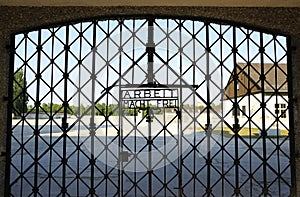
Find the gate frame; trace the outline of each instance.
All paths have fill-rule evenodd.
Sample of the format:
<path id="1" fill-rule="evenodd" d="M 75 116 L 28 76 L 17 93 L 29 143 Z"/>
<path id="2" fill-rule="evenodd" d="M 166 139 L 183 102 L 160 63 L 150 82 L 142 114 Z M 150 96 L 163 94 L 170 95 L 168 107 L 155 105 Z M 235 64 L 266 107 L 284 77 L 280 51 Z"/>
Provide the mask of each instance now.
<path id="1" fill-rule="evenodd" d="M 92 17 L 83 19 L 79 19 L 61 22 L 57 22 L 47 25 L 43 25 L 21 31 L 17 31 L 10 35 L 10 43 L 6 46 L 9 56 L 8 95 L 3 99 L 7 100 L 7 119 L 6 126 L 7 124 L 6 133 L 6 152 L 0 155 L 4 154 L 6 158 L 5 171 L 5 196 L 9 196 L 10 192 L 10 177 L 11 135 L 10 131 L 12 124 L 12 114 L 13 94 L 13 87 L 12 89 L 14 73 L 14 54 L 15 36 L 22 33 L 41 30 L 39 29 L 61 26 L 67 26 L 75 23 L 84 22 L 92 22 L 96 20 L 105 21 L 105 20 L 124 19 L 145 19 L 149 18 L 162 19 L 196 20 L 204 23 L 206 22 L 224 25 L 229 25 L 235 28 L 238 27 L 243 27 L 255 31 L 275 35 L 285 36 L 287 40 L 287 55 L 288 83 L 289 109 L 289 113 L 290 133 L 289 137 L 290 147 L 290 156 L 291 186 L 290 190 L 293 197 L 298 192 L 296 183 L 300 182 L 297 178 L 296 174 L 298 174 L 296 158 L 299 158 L 298 148 L 296 140 L 297 138 L 294 125 L 296 121 L 294 111 L 297 111 L 296 104 L 297 106 L 297 99 L 295 98 L 293 93 L 294 89 L 293 82 L 297 81 L 294 77 L 293 69 L 296 69 L 296 65 L 299 61 L 299 49 L 296 50 L 295 46 L 299 46 L 299 42 L 291 36 L 280 32 L 238 22 L 233 22 L 229 20 L 223 20 L 219 19 L 195 16 L 177 16 L 163 15 L 141 14 L 132 15 L 124 14 L 119 14 L 115 15 L 105 15 L 98 17 Z"/>

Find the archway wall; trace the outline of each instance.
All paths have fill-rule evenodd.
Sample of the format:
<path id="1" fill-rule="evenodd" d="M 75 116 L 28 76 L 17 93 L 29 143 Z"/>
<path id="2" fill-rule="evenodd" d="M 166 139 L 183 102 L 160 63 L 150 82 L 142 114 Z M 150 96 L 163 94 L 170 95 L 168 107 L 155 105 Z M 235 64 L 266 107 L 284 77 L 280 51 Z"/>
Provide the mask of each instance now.
<path id="1" fill-rule="evenodd" d="M 296 150 L 295 148 L 297 174 L 293 175 L 298 178 L 296 183 L 298 195 L 300 197 L 300 161 L 299 157 L 300 151 L 300 133 L 298 128 L 300 117 L 300 107 L 299 103 L 300 93 L 299 89 L 300 83 L 299 76 L 300 78 L 300 8 L 276 8 L 250 7 L 246 8 L 230 7 L 178 7 L 174 6 L 170 7 L 142 7 L 144 6 L 134 7 L 121 6 L 115 7 L 20 7 L 0 6 L 1 19 L 0 20 L 0 63 L 1 67 L 0 72 L 1 85 L 0 92 L 0 110 L 1 114 L 0 119 L 0 153 L 0 194 L 4 194 L 6 138 L 7 124 L 7 101 L 9 76 L 8 72 L 10 56 L 10 40 L 12 34 L 41 27 L 74 21 L 78 21 L 92 18 L 109 17 L 120 15 L 144 15 L 182 17 L 197 17 L 201 19 L 212 19 L 218 21 L 223 21 L 245 26 L 252 27 L 277 33 L 291 36 L 293 61 L 292 65 L 294 96 L 294 117 L 295 121 L 294 126 L 296 133 Z"/>

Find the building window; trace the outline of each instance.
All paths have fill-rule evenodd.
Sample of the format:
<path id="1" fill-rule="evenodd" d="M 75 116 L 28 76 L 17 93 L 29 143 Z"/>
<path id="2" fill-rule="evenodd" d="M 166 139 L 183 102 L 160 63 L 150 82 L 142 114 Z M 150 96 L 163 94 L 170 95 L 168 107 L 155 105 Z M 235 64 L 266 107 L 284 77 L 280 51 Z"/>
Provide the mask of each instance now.
<path id="1" fill-rule="evenodd" d="M 236 116 L 241 116 L 240 115 L 240 108 L 237 108 L 237 112 Z M 236 110 L 234 108 L 232 111 L 232 116 L 235 116 L 235 114 Z"/>
<path id="2" fill-rule="evenodd" d="M 242 116 L 245 117 L 246 111 L 246 106 L 242 106 L 242 113 L 243 111 Z"/>
<path id="3" fill-rule="evenodd" d="M 286 104 L 282 103 L 280 104 L 275 104 L 275 114 L 279 114 L 277 115 L 280 116 L 282 118 L 287 118 L 286 111 Z"/>

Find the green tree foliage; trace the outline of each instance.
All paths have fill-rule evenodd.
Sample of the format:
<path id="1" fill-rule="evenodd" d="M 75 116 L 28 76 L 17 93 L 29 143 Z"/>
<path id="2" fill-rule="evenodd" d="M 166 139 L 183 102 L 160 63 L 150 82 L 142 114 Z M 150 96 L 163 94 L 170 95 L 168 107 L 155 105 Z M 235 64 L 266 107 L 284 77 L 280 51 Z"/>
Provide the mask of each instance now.
<path id="1" fill-rule="evenodd" d="M 64 108 L 63 108 L 62 104 L 48 103 L 42 103 L 39 109 L 40 114 L 41 113 L 45 112 L 49 114 L 51 113 L 54 114 L 58 113 L 62 113 L 64 112 Z M 32 112 L 36 112 L 36 107 L 31 105 L 28 105 L 28 113 L 29 111 Z"/>
<path id="2" fill-rule="evenodd" d="M 95 114 L 95 115 L 100 116 L 104 116 L 106 113 L 106 107 L 105 103 L 99 104 L 101 103 L 98 103 L 94 106 L 96 107 Z"/>
<path id="3" fill-rule="evenodd" d="M 105 103 L 99 104 L 101 103 L 97 103 L 95 106 L 95 115 L 100 116 L 118 116 L 119 114 L 118 104 L 109 104 L 107 107 Z"/>
<path id="4" fill-rule="evenodd" d="M 96 103 L 94 111 L 94 115 L 99 116 L 119 116 L 119 104 L 111 104 L 107 105 L 104 103 Z M 50 114 L 64 113 L 64 108 L 62 104 L 48 103 L 42 103 L 39 109 L 39 112 L 42 113 L 44 112 Z M 67 113 L 70 115 L 91 115 L 91 106 L 87 105 L 80 104 L 80 106 L 69 105 L 67 108 Z M 147 113 L 147 108 L 143 109 L 138 109 L 122 108 L 122 114 L 126 116 L 137 116 L 139 112 L 140 113 L 142 113 L 144 117 Z M 155 114 L 161 114 L 163 113 L 163 109 L 158 108 L 154 108 L 151 104 L 148 108 L 152 108 L 152 113 Z M 30 105 L 28 107 L 28 111 L 32 112 L 36 112 L 36 108 L 34 106 Z"/>
<path id="5" fill-rule="evenodd" d="M 26 84 L 27 86 L 26 78 L 24 78 L 24 73 L 22 69 L 19 70 L 19 71 L 14 74 L 13 89 L 13 107 L 12 112 L 16 115 L 18 116 L 23 114 L 23 113 L 27 112 L 28 95 L 26 93 Z"/>
<path id="6" fill-rule="evenodd" d="M 43 108 L 43 111 L 47 111 L 45 112 L 50 113 L 52 110 L 52 113 L 62 113 L 64 112 L 64 108 L 63 108 L 62 104 L 56 104 L 54 103 L 50 104 L 52 103 L 45 104 L 47 103 L 43 103 L 41 107 Z"/>

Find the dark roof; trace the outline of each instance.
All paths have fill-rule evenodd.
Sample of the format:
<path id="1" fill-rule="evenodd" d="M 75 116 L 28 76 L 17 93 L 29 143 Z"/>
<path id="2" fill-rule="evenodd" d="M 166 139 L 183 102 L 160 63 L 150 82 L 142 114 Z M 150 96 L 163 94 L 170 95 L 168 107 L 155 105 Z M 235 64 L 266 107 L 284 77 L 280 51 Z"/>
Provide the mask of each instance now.
<path id="1" fill-rule="evenodd" d="M 281 64 L 275 65 L 272 63 L 265 63 L 264 66 L 265 83 L 264 84 L 264 92 L 274 92 L 274 89 L 278 89 L 280 93 L 281 92 L 287 92 L 288 88 L 287 83 L 287 65 L 285 64 Z M 262 71 L 261 64 L 257 63 L 252 63 L 248 67 L 247 63 L 238 63 L 237 65 L 238 71 L 237 70 L 238 74 L 240 71 L 248 77 L 251 81 L 257 85 L 260 90 L 261 90 L 261 82 L 257 83 L 260 79 Z"/>
<path id="2" fill-rule="evenodd" d="M 247 95 L 261 93 L 262 91 L 262 78 L 264 81 L 264 93 L 273 93 L 277 91 L 285 95 L 288 91 L 287 76 L 287 64 L 278 64 L 266 63 L 262 69 L 261 64 L 257 63 L 248 64 L 246 63 L 237 63 L 236 66 L 236 71 L 238 79 L 239 88 L 235 94 L 235 89 L 234 74 L 233 70 L 225 88 L 225 93 L 222 99 L 234 98 L 235 96 L 239 97 Z M 265 74 L 260 74 L 263 72 Z"/>

